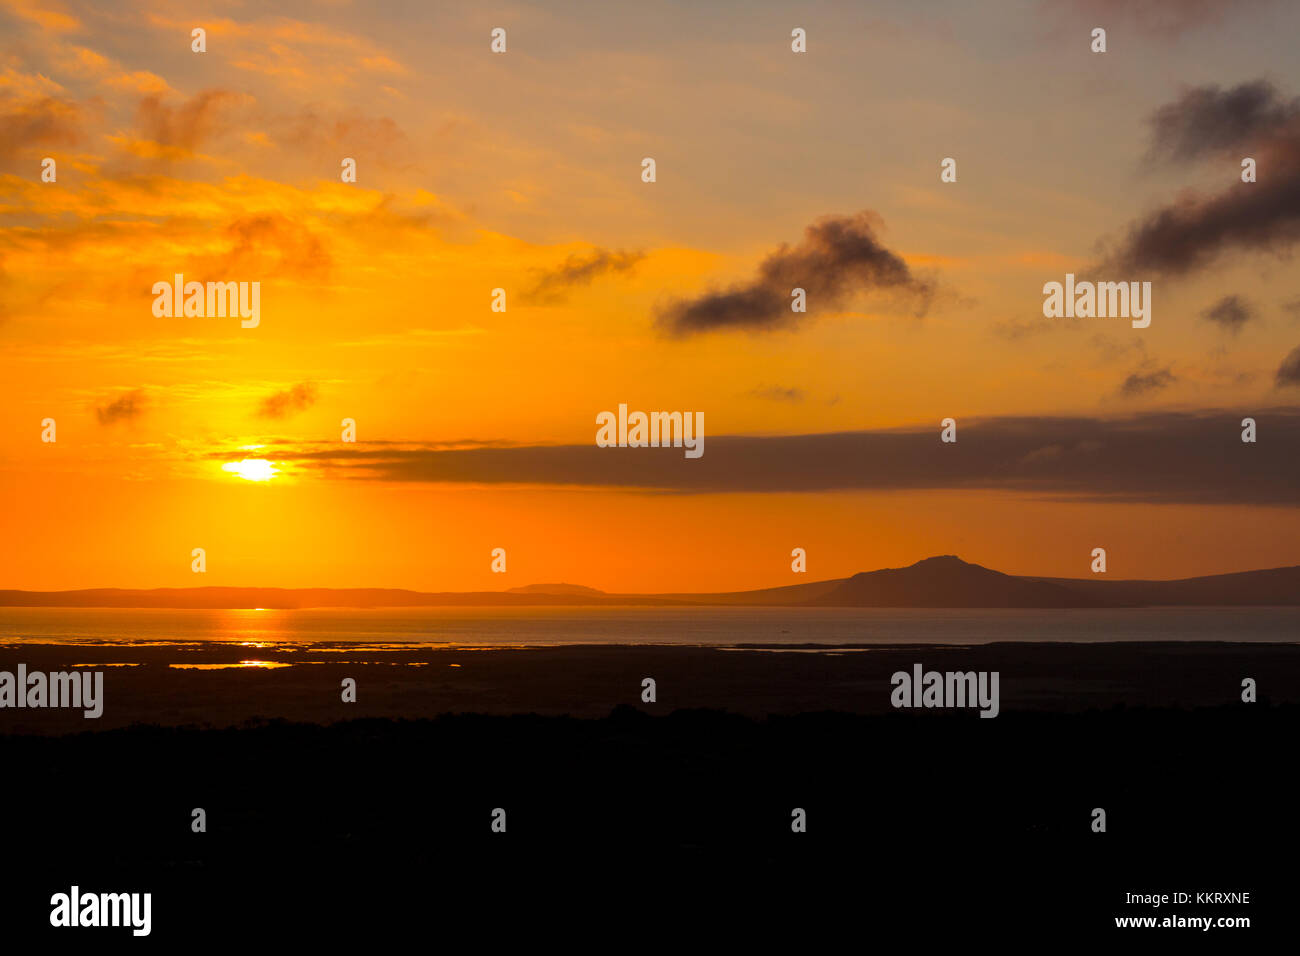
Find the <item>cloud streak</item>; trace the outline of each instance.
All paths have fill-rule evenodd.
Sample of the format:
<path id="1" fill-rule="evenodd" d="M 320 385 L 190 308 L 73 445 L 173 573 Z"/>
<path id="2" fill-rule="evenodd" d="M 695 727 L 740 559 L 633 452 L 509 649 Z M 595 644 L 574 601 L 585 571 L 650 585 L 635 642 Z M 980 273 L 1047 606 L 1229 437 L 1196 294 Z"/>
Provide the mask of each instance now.
<path id="1" fill-rule="evenodd" d="M 542 303 L 552 303 L 562 301 L 572 289 L 591 285 L 596 278 L 612 274 L 629 272 L 646 255 L 641 252 L 612 251 L 604 249 L 596 249 L 586 255 L 575 253 L 570 255 L 558 267 L 543 272 L 526 296 L 531 301 Z"/>
<path id="2" fill-rule="evenodd" d="M 747 394 L 752 397 L 770 401 L 798 404 L 806 401 L 807 395 L 803 388 L 793 387 L 784 387 L 773 385 L 762 385 L 751 390 Z"/>
<path id="3" fill-rule="evenodd" d="M 958 443 L 940 443 L 938 422 L 933 427 L 782 436 L 717 436 L 708 438 L 707 453 L 697 460 L 684 459 L 679 448 L 610 449 L 587 445 L 488 446 L 447 448 L 359 442 L 356 447 L 279 445 L 273 457 L 329 476 L 378 481 L 592 487 L 683 493 L 778 493 L 844 491 L 1008 491 L 1076 500 L 1293 506 L 1300 500 L 1300 471 L 1294 468 L 1294 448 L 1300 445 L 1300 406 L 1258 410 L 1253 414 L 1265 439 L 1252 446 L 1240 442 L 1240 412 L 1150 413 L 1113 420 L 1079 417 L 1004 417 L 959 422 Z M 212 456 L 229 460 L 235 452 Z"/>

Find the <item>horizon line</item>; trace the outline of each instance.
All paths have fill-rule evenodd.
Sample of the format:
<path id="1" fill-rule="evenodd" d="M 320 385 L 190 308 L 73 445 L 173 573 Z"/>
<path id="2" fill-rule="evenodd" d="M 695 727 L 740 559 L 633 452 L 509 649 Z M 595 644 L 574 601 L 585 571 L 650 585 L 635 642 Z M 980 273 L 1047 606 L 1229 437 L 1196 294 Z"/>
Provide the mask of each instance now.
<path id="1" fill-rule="evenodd" d="M 127 586 L 95 586 L 52 589 L 0 588 L 0 594 L 54 595 L 87 592 L 156 592 L 261 590 L 291 592 L 314 591 L 378 591 L 401 592 L 419 595 L 508 595 L 529 596 L 529 590 L 546 587 L 578 589 L 578 593 L 532 590 L 531 594 L 554 597 L 580 597 L 582 592 L 614 598 L 734 595 L 848 581 L 857 576 L 912 569 L 928 562 L 951 559 L 965 566 L 984 570 L 1010 578 L 1047 582 L 1060 581 L 1090 584 L 1121 583 L 1173 583 L 1244 574 L 1300 570 L 1300 563 L 1267 567 L 1259 567 L 1170 578 L 1111 578 L 1102 573 L 1087 578 L 1034 574 L 1013 574 L 968 561 L 952 554 L 938 554 L 919 559 L 911 564 L 856 572 L 840 577 L 822 578 L 785 584 L 726 590 L 698 591 L 612 591 L 566 582 L 541 581 L 495 590 L 431 590 L 385 585 L 204 585 L 137 587 Z"/>

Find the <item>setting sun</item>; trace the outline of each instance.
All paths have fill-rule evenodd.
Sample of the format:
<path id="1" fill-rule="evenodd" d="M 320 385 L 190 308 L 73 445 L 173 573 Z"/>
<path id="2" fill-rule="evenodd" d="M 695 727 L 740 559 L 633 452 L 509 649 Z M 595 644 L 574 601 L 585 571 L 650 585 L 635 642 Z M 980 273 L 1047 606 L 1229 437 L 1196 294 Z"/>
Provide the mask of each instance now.
<path id="1" fill-rule="evenodd" d="M 263 459 L 244 459 L 237 462 L 229 462 L 222 465 L 223 470 L 230 472 L 246 480 L 260 482 L 268 481 L 279 472 L 270 461 Z"/>

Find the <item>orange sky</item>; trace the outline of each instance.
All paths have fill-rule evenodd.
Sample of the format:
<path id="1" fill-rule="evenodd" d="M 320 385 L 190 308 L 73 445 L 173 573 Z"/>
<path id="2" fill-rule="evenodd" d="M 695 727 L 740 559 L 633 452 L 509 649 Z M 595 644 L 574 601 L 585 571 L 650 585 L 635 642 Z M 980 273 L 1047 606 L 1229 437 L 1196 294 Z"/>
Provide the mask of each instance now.
<path id="1" fill-rule="evenodd" d="M 362 448 L 591 445 L 602 409 L 703 410 L 707 436 L 814 434 L 915 426 L 938 431 L 939 420 L 1055 416 L 1110 420 L 1169 410 L 1216 410 L 1227 420 L 1296 404 L 1274 372 L 1300 340 L 1299 283 L 1282 247 L 1227 250 L 1204 268 L 1155 276 L 1154 322 L 1142 331 L 1121 320 L 1043 319 L 1042 283 L 1086 271 L 1143 216 L 1191 190 L 1210 196 L 1236 182 L 1236 161 L 1170 167 L 1150 160 L 1150 115 L 1192 86 L 1268 79 L 1288 98 L 1300 93 L 1293 9 L 1280 5 L 1253 19 L 1163 27 L 1111 17 L 1112 52 L 1088 53 L 1091 18 L 1026 2 L 1018 14 L 989 18 L 956 3 L 919 16 L 900 2 L 868 15 L 851 4 L 791 12 L 777 4 L 703 14 L 685 5 L 598 11 L 566 5 L 391 7 L 343 2 L 262 7 L 136 2 L 113 6 L 0 0 L 0 476 L 5 532 L 0 588 L 262 585 L 492 589 L 558 579 L 611 590 L 716 590 L 793 583 L 952 553 L 1007 572 L 1086 576 L 1092 547 L 1108 548 L 1112 576 L 1161 578 L 1300 563 L 1300 516 L 1292 501 L 1113 501 L 1006 487 L 681 492 L 551 484 L 523 471 L 514 482 L 387 481 L 335 457 L 343 418 L 355 419 Z M 798 251 L 810 224 L 869 211 L 879 245 L 931 292 L 923 306 L 907 289 L 854 285 L 779 326 L 671 335 L 662 321 L 674 306 L 752 280 L 783 243 Z M 200 280 L 261 282 L 261 321 L 153 315 L 151 286 L 178 273 Z M 1233 332 L 1203 314 L 1229 292 L 1248 298 L 1253 318 Z M 249 481 L 221 466 L 243 457 L 270 460 L 279 470 L 268 482 Z M 808 548 L 808 577 L 791 575 L 789 553 Z M 808 29 L 809 53 L 790 53 L 791 26 Z M 940 183 L 939 160 L 958 157 L 958 182 Z M 489 52 L 492 27 L 508 28 L 508 53 Z M 507 548 L 508 573 L 490 572 L 492 548 Z M 357 159 L 358 182 L 339 181 L 342 158 Z M 190 51 L 192 27 L 206 27 L 207 53 Z M 642 157 L 657 159 L 657 182 L 641 182 Z M 190 571 L 194 547 L 207 550 L 207 574 Z M 41 182 L 42 158 L 57 160 L 57 182 Z M 490 310 L 492 289 L 507 289 L 507 312 Z M 57 421 L 57 442 L 41 442 L 42 419 Z"/>

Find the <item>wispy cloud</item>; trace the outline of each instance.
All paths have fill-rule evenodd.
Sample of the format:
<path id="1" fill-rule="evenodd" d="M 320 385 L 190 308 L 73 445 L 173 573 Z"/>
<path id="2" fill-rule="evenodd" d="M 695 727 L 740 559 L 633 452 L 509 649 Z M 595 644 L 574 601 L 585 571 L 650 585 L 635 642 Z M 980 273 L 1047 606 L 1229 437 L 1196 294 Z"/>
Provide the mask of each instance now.
<path id="1" fill-rule="evenodd" d="M 536 282 L 526 295 L 527 300 L 543 303 L 551 303 L 563 300 L 572 289 L 589 285 L 597 278 L 609 274 L 629 272 L 646 255 L 642 252 L 613 251 L 598 248 L 586 254 L 572 253 L 557 267 L 542 272 Z"/>
<path id="2" fill-rule="evenodd" d="M 182 102 L 174 104 L 161 95 L 149 95 L 141 99 L 137 112 L 137 124 L 141 136 L 147 140 L 164 147 L 174 147 L 189 154 L 203 143 L 232 128 L 237 110 L 254 102 L 252 97 L 235 91 L 209 88 Z"/>
<path id="3" fill-rule="evenodd" d="M 1255 317 L 1255 309 L 1248 303 L 1236 294 L 1225 296 L 1214 305 L 1202 313 L 1202 317 L 1235 334 L 1249 321 Z"/>
<path id="4" fill-rule="evenodd" d="M 804 402 L 807 396 L 803 389 L 795 387 L 784 387 L 772 385 L 762 385 L 751 390 L 747 393 L 749 396 L 766 400 L 796 404 Z"/>
<path id="5" fill-rule="evenodd" d="M 1130 374 L 1121 385 L 1120 394 L 1126 397 L 1137 397 L 1161 390 L 1176 382 L 1176 378 L 1169 367 L 1156 369 L 1140 370 Z"/>
<path id="6" fill-rule="evenodd" d="M 316 403 L 318 396 L 318 387 L 312 382 L 298 384 L 288 389 L 272 394 L 261 401 L 258 411 L 259 417 L 281 419 L 305 410 Z"/>
<path id="7" fill-rule="evenodd" d="M 83 139 L 83 111 L 79 105 L 67 99 L 48 95 L 24 96 L 0 85 L 0 160 L 8 160 L 16 156 L 38 156 L 40 150 L 75 145 Z"/>

